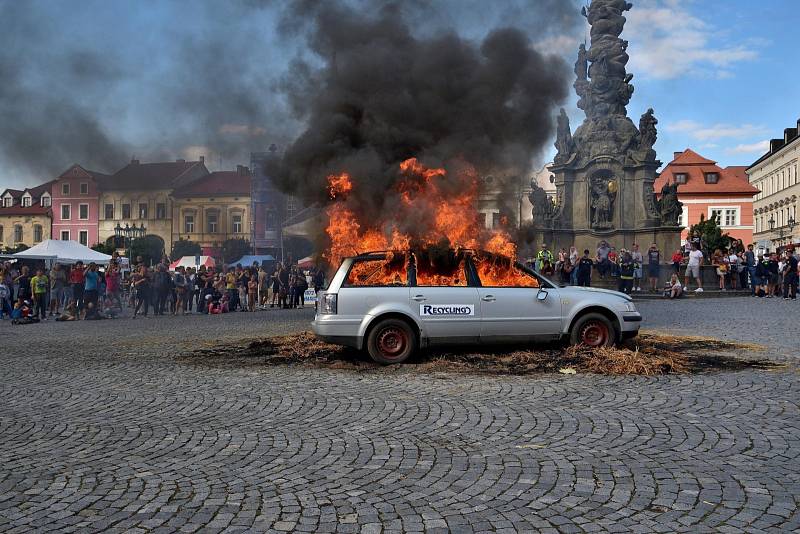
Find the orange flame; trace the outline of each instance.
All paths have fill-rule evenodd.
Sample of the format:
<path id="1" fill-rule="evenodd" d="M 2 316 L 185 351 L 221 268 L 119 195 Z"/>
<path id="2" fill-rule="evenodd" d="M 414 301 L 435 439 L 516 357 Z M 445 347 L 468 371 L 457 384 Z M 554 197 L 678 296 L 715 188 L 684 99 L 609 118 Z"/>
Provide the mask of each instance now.
<path id="1" fill-rule="evenodd" d="M 443 168 L 428 168 L 415 158 L 410 158 L 400 163 L 399 169 L 401 177 L 395 186 L 399 201 L 396 209 L 377 220 L 359 220 L 355 210 L 348 207 L 347 196 L 353 189 L 353 184 L 347 172 L 328 176 L 328 192 L 332 202 L 327 209 L 328 222 L 326 233 L 330 240 L 330 248 L 322 255 L 335 269 L 344 257 L 372 251 L 407 251 L 413 243 L 423 247 L 440 243 L 446 239 L 452 249 L 481 249 L 515 259 L 517 248 L 506 231 L 502 229 L 487 230 L 480 221 L 477 210 L 478 180 L 474 172 L 469 169 L 451 178 Z M 405 281 L 406 269 L 404 265 L 395 265 L 391 268 L 374 266 L 372 273 L 366 265 L 355 275 L 391 284 Z M 455 268 L 448 272 L 437 272 L 434 266 L 430 272 L 418 272 L 420 286 L 435 282 L 449 285 L 459 285 L 467 283 Z M 488 280 L 509 280 L 513 275 L 510 266 L 489 265 L 482 262 L 476 264 L 482 277 L 486 276 Z M 429 223 L 425 228 L 408 231 L 401 231 L 407 220 L 421 215 Z M 508 220 L 503 217 L 501 226 L 507 226 Z"/>

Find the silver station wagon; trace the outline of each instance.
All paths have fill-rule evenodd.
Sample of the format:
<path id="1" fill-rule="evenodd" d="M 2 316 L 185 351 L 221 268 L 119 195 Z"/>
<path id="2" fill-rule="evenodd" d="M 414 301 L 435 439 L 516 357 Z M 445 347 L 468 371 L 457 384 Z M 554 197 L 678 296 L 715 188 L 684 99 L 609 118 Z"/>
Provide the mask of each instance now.
<path id="1" fill-rule="evenodd" d="M 614 291 L 579 287 L 560 287 L 522 265 L 503 256 L 472 250 L 431 249 L 417 252 L 374 252 L 344 259 L 328 287 L 318 295 L 316 314 L 312 326 L 316 335 L 325 341 L 366 350 L 375 361 L 386 364 L 403 362 L 418 349 L 439 344 L 514 343 L 544 342 L 567 339 L 572 343 L 597 347 L 611 345 L 623 339 L 637 336 L 642 319 L 629 296 Z"/>

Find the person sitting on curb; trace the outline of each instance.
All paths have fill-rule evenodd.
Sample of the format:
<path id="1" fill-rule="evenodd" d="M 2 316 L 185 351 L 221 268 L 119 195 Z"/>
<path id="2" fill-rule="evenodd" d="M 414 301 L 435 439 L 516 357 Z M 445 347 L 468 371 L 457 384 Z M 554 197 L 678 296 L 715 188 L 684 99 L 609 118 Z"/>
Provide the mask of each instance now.
<path id="1" fill-rule="evenodd" d="M 664 292 L 664 296 L 671 299 L 675 299 L 681 297 L 683 293 L 683 288 L 680 283 L 679 278 L 677 274 L 672 274 L 670 279 L 667 283 Z"/>

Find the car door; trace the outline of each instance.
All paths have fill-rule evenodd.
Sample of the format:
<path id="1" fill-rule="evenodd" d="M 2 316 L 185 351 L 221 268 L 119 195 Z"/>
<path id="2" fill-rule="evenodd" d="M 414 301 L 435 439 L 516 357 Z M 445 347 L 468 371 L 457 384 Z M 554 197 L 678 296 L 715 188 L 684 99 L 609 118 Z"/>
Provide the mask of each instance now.
<path id="1" fill-rule="evenodd" d="M 503 269 L 494 269 L 492 276 L 487 276 L 486 270 L 479 266 L 476 270 L 482 285 L 478 288 L 481 310 L 481 319 L 480 338 L 481 342 L 521 342 L 552 339 L 560 336 L 562 324 L 562 309 L 558 289 L 541 280 L 532 273 L 515 264 L 510 263 Z"/>
<path id="2" fill-rule="evenodd" d="M 419 284 L 409 288 L 409 303 L 423 327 L 425 335 L 431 344 L 456 343 L 475 343 L 479 341 L 480 327 L 480 304 L 478 290 L 473 284 L 468 284 L 466 272 L 462 266 L 463 271 L 459 277 L 459 285 L 436 285 L 442 281 L 426 281 L 421 275 Z"/>

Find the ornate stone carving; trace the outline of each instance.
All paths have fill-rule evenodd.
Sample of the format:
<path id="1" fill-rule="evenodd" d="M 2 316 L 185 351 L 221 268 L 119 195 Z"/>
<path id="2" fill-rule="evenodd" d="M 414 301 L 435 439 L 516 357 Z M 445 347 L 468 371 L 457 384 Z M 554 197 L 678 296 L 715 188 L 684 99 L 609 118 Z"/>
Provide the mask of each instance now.
<path id="1" fill-rule="evenodd" d="M 538 185 L 535 179 L 531 179 L 530 185 L 532 190 L 527 197 L 532 205 L 532 222 L 534 227 L 541 228 L 546 226 L 554 211 L 554 207 L 545 190 Z"/>
<path id="2" fill-rule="evenodd" d="M 592 228 L 605 230 L 614 228 L 612 220 L 613 214 L 613 205 L 617 189 L 617 182 L 613 179 L 602 174 L 592 177 L 590 184 L 591 206 L 591 218 Z"/>
<path id="3" fill-rule="evenodd" d="M 665 183 L 661 191 L 661 197 L 658 202 L 658 207 L 662 226 L 678 226 L 682 210 L 682 204 L 678 199 L 678 184 Z"/>

